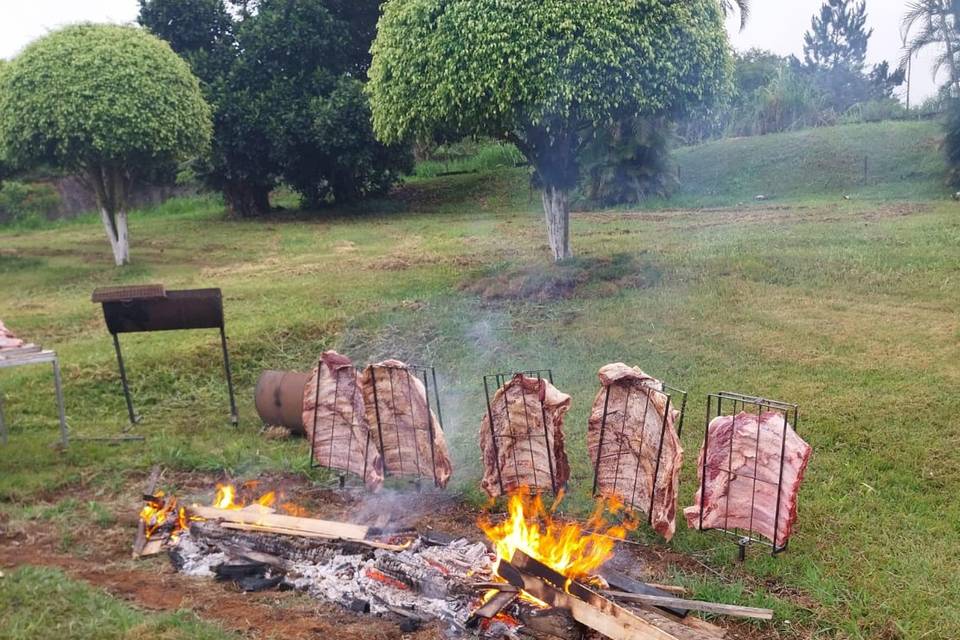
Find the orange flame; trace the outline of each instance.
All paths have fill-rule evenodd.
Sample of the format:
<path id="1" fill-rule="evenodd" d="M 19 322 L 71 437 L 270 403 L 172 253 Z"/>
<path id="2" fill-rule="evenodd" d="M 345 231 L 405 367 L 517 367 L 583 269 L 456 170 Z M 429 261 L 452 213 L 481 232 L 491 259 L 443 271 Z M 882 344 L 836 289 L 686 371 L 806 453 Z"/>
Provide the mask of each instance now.
<path id="1" fill-rule="evenodd" d="M 622 503 L 613 499 L 599 502 L 585 528 L 574 522 L 559 522 L 553 517 L 562 494 L 548 510 L 539 494 L 534 494 L 526 487 L 521 487 L 510 496 L 508 503 L 508 518 L 497 525 L 484 518 L 478 524 L 494 545 L 497 555 L 497 564 L 504 559 L 509 562 L 516 551 L 520 550 L 573 580 L 586 578 L 594 574 L 613 554 L 616 541 L 624 539 L 631 530 L 635 529 L 638 523 L 625 512 Z M 606 520 L 605 511 L 612 516 L 624 514 L 624 523 L 612 524 Z"/>
<path id="2" fill-rule="evenodd" d="M 199 517 L 188 515 L 186 507 L 178 506 L 177 498 L 173 496 L 167 498 L 163 491 L 159 491 L 151 499 L 147 500 L 140 513 L 140 519 L 145 523 L 145 531 L 147 540 L 163 528 L 170 531 L 171 540 L 176 541 L 180 533 L 188 528 L 190 521 L 203 520 Z M 229 484 L 217 484 L 215 497 L 211 506 L 224 510 L 241 510 L 250 505 L 238 498 L 237 487 Z M 251 503 L 264 508 L 273 508 L 275 505 L 292 515 L 301 516 L 307 515 L 306 510 L 296 504 L 280 501 L 277 492 L 270 491 L 261 495 Z M 241 485 L 245 492 L 255 489 L 259 483 L 255 481 L 250 481 Z"/>

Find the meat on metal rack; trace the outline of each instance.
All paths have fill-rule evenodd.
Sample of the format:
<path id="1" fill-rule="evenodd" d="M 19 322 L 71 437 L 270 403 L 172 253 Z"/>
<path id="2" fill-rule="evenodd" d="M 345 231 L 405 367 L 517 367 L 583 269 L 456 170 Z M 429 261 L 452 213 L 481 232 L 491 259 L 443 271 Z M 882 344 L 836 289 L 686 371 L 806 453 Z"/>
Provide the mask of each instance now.
<path id="1" fill-rule="evenodd" d="M 811 449 L 793 432 L 799 421 L 799 408 L 797 404 L 730 392 L 721 392 L 707 395 L 706 425 L 700 461 L 700 484 L 695 506 L 685 509 L 688 523 L 701 530 L 713 529 L 735 538 L 739 547 L 738 556 L 742 562 L 749 544 L 760 544 L 770 547 L 774 556 L 787 549 L 794 514 L 784 513 L 786 500 L 794 501 Z M 790 477 L 790 482 L 785 482 L 785 471 Z M 773 520 L 769 521 L 769 511 L 773 511 Z"/>
<path id="2" fill-rule="evenodd" d="M 551 434 L 551 419 L 549 415 L 553 409 L 548 406 L 547 389 L 553 389 L 554 378 L 551 368 L 521 371 L 493 373 L 483 377 L 486 400 L 486 420 L 490 438 L 489 443 L 495 468 L 495 486 L 487 488 L 488 495 L 493 487 L 502 496 L 523 485 L 551 491 L 556 496 L 565 486 L 569 475 L 561 429 Z M 529 390 L 526 382 L 534 380 L 536 392 Z M 538 451 L 545 451 L 545 456 L 537 455 Z M 529 455 L 529 468 L 525 458 Z"/>
<path id="3" fill-rule="evenodd" d="M 602 412 L 600 418 L 594 465 L 593 496 L 615 494 L 632 510 L 639 510 L 647 513 L 647 524 L 652 526 L 654 522 L 655 501 L 658 497 L 657 484 L 664 462 L 664 456 L 671 453 L 665 449 L 668 428 L 675 429 L 677 441 L 682 433 L 684 415 L 687 401 L 687 392 L 650 377 L 642 378 L 638 376 L 625 385 L 604 384 Z M 601 478 L 601 470 L 609 466 L 612 459 L 614 468 L 612 483 L 608 477 Z M 654 439 L 647 429 L 648 420 L 653 420 L 654 427 L 659 423 L 659 432 Z M 633 470 L 622 463 L 628 458 L 626 447 L 636 459 Z M 636 410 L 638 402 L 644 407 L 637 420 L 632 420 L 631 406 Z M 621 389 L 615 400 L 617 406 L 611 406 L 611 393 L 614 388 Z M 670 502 L 676 501 L 677 495 L 660 496 Z M 653 461 L 653 471 L 645 468 L 644 461 Z M 649 500 L 638 505 L 638 497 L 649 495 Z M 661 402 L 664 406 L 661 411 L 656 405 Z M 678 464 L 677 469 L 668 471 L 679 473 Z M 673 412 L 679 413 L 675 418 Z"/>

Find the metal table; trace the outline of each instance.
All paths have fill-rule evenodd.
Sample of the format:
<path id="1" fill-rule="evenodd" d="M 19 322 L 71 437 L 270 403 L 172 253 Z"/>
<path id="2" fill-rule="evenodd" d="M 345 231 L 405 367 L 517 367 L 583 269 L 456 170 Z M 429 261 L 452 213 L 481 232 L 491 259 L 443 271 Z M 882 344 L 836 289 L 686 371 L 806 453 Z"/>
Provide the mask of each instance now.
<path id="1" fill-rule="evenodd" d="M 51 350 L 40 351 L 13 356 L 0 356 L 0 369 L 31 365 L 44 364 L 48 363 L 52 364 L 56 396 L 58 406 L 61 444 L 65 447 L 68 443 L 68 434 L 62 389 L 62 382 L 59 361 L 55 352 Z M 6 445 L 8 440 L 8 432 L 4 417 L 3 406 L 3 397 L 0 393 L 0 444 Z"/>

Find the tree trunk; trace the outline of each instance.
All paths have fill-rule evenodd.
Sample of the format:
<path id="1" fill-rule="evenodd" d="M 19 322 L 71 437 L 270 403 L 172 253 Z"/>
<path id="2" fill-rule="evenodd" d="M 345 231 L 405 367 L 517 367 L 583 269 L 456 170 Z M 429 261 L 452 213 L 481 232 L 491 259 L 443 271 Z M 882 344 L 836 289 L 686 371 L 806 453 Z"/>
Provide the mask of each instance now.
<path id="1" fill-rule="evenodd" d="M 569 195 L 567 191 L 561 188 L 545 185 L 542 192 L 543 205 L 548 233 L 549 242 L 555 261 L 560 261 L 573 256 L 570 241 L 569 218 Z"/>
<path id="2" fill-rule="evenodd" d="M 103 225 L 112 249 L 114 259 L 116 266 L 123 266 L 130 263 L 128 222 L 126 208 L 126 199 L 130 188 L 131 178 L 127 171 L 116 167 L 96 165 L 88 167 L 82 179 L 85 185 L 94 192 Z"/>
<path id="3" fill-rule="evenodd" d="M 129 236 L 126 211 L 118 211 L 112 218 L 109 211 L 104 207 L 100 207 L 101 218 L 107 235 L 110 242 L 116 266 L 123 266 L 130 263 L 129 242 Z"/>
<path id="4" fill-rule="evenodd" d="M 246 218 L 258 216 L 268 213 L 270 209 L 269 197 L 270 188 L 264 185 L 245 183 L 247 182 L 232 181 L 225 184 L 223 188 L 223 193 L 230 216 L 236 218 Z"/>

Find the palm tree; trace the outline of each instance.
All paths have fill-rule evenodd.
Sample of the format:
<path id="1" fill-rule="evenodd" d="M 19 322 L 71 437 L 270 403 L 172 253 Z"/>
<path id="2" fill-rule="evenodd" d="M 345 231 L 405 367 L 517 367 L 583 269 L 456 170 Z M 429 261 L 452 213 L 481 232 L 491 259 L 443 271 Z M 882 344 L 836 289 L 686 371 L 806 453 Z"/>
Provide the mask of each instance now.
<path id="1" fill-rule="evenodd" d="M 741 19 L 741 29 L 743 29 L 749 16 L 749 6 L 750 0 L 720 0 L 722 10 L 725 16 L 728 16 L 735 8 L 739 11 Z"/>
<path id="2" fill-rule="evenodd" d="M 960 67 L 957 56 L 960 51 L 960 24 L 958 20 L 960 5 L 956 0 L 916 0 L 908 3 L 901 27 L 905 52 L 901 65 L 905 67 L 911 57 L 923 50 L 932 47 L 942 48 L 934 63 L 933 71 L 934 77 L 944 67 L 950 72 L 950 83 L 955 88 L 960 89 Z"/>

